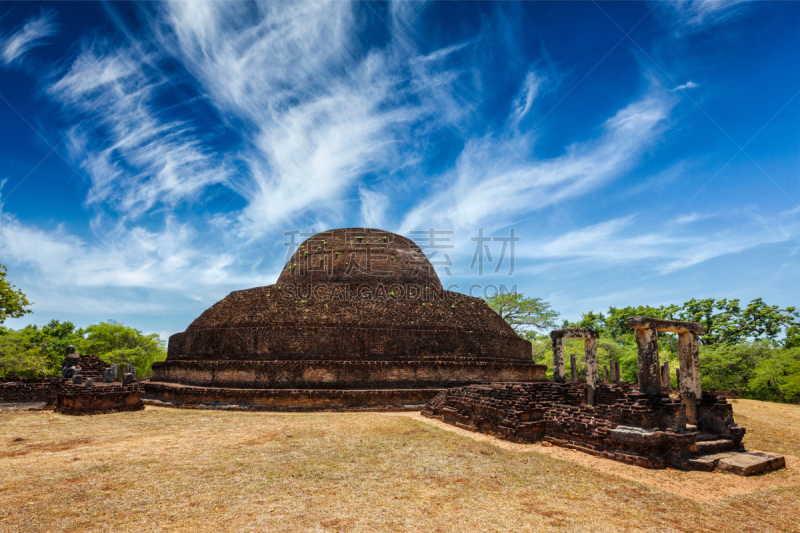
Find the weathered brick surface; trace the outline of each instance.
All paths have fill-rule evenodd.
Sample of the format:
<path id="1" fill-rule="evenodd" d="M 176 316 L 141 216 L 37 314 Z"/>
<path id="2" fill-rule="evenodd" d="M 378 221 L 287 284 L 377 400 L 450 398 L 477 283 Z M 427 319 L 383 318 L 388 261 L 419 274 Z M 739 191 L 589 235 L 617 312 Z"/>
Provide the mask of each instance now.
<path id="1" fill-rule="evenodd" d="M 468 429 L 494 435 L 514 442 L 535 442 L 543 439 L 553 444 L 648 468 L 662 468 L 668 466 L 687 467 L 698 433 L 686 430 L 685 410 L 680 400 L 660 394 L 643 394 L 626 382 L 598 388 L 600 402 L 595 406 L 585 405 L 586 388 L 584 384 L 541 382 L 537 383 L 495 383 L 462 387 L 444 391 L 426 405 L 423 414 Z M 700 410 L 706 417 L 702 431 L 716 435 L 718 439 L 730 439 L 734 448 L 739 448 L 744 430 L 734 424 L 730 407 L 723 398 L 704 395 Z"/>
<path id="2" fill-rule="evenodd" d="M 138 382 L 128 385 L 123 385 L 119 383 L 108 383 L 87 387 L 80 385 L 66 385 L 59 391 L 55 408 L 57 412 L 74 415 L 109 413 L 124 411 L 132 411 L 144 409 L 144 404 L 142 400 L 143 388 Z"/>
<path id="3" fill-rule="evenodd" d="M 493 363 L 469 361 L 250 361 L 165 361 L 157 366 L 152 381 L 192 385 L 237 388 L 301 388 L 344 389 L 419 388 L 429 387 L 445 388 L 504 379 L 512 380 L 541 381 L 546 379 L 544 365 L 509 363 Z"/>
<path id="4" fill-rule="evenodd" d="M 46 405 L 51 406 L 55 404 L 57 393 L 62 389 L 62 382 L 61 378 L 38 378 L 34 379 L 24 378 L 0 378 L 0 403 L 44 402 Z"/>
<path id="5" fill-rule="evenodd" d="M 410 407 L 417 409 L 440 393 L 442 389 L 378 389 L 362 390 L 300 389 L 255 389 L 204 387 L 177 385 L 144 381 L 143 385 L 145 390 L 145 398 L 163 400 L 176 403 L 183 407 L 196 407 L 202 404 L 235 404 L 250 410 L 305 411 L 332 409 L 376 409 L 401 410 Z"/>
<path id="6" fill-rule="evenodd" d="M 449 300 L 408 301 L 387 299 L 343 302 L 311 297 L 305 303 L 284 300 L 275 285 L 233 293 L 204 313 L 185 332 L 169 337 L 168 359 L 201 360 L 236 359 L 241 360 L 303 359 L 348 360 L 402 358 L 407 360 L 433 358 L 440 356 L 480 358 L 531 362 L 531 344 L 509 329 L 502 328 L 495 321 L 506 323 L 481 300 L 453 303 Z M 205 315 L 213 309 L 213 316 Z"/>

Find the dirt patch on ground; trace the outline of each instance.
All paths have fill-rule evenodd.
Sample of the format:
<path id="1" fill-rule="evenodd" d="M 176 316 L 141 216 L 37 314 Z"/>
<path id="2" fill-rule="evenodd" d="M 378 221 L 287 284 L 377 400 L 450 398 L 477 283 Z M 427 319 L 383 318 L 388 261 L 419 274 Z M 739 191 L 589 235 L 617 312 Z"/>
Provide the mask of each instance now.
<path id="1" fill-rule="evenodd" d="M 9 451 L 4 452 L 0 450 L 0 458 L 5 457 L 12 457 L 24 455 L 33 452 L 57 452 L 71 450 L 92 442 L 92 438 L 81 438 L 69 439 L 64 441 L 40 443 L 28 441 L 19 437 L 15 437 L 9 444 Z"/>

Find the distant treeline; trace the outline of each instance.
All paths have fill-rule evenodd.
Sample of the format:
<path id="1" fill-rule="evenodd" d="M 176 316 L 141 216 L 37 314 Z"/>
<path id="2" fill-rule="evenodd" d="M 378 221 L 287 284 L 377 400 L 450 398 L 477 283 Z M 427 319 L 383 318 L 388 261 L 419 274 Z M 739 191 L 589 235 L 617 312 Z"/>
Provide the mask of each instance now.
<path id="1" fill-rule="evenodd" d="M 53 320 L 41 328 L 35 325 L 30 325 L 17 330 L 10 329 L 0 326 L 0 377 L 31 377 L 58 376 L 61 372 L 61 366 L 68 345 L 74 345 L 78 352 L 95 356 L 108 363 L 131 364 L 136 368 L 137 376 L 147 377 L 152 374 L 151 363 L 166 359 L 165 342 L 156 334 L 145 335 L 141 331 L 114 321 L 103 322 L 89 326 L 85 329 L 77 328 L 70 322 Z"/>
<path id="2" fill-rule="evenodd" d="M 532 342 L 534 361 L 548 366 L 548 374 L 552 377 L 552 352 L 548 330 L 560 327 L 584 327 L 599 331 L 598 356 L 601 369 L 613 360 L 620 363 L 622 379 L 638 383 L 637 366 L 638 356 L 634 333 L 626 324 L 627 317 L 639 316 L 700 322 L 705 332 L 700 338 L 700 357 L 703 388 L 733 392 L 743 398 L 794 403 L 800 403 L 800 315 L 793 307 L 781 308 L 765 304 L 760 298 L 743 307 L 738 300 L 693 299 L 681 305 L 624 307 L 620 308 L 611 307 L 606 313 L 591 311 L 583 314 L 580 321 L 556 323 L 557 314 L 541 299 L 517 295 L 497 295 L 486 302 L 497 311 L 523 336 Z M 675 371 L 678 367 L 677 335 L 660 332 L 659 337 L 660 360 L 670 362 L 672 384 L 677 387 Z M 568 341 L 564 343 L 568 377 L 570 354 L 576 354 L 578 373 L 581 378 L 585 377 L 583 358 L 583 341 Z"/>

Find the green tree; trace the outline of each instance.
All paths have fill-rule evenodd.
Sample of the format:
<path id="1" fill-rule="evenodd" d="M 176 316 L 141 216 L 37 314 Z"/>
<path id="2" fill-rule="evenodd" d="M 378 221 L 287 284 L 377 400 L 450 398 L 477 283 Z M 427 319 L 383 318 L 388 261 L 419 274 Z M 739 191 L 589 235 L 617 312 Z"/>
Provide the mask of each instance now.
<path id="1" fill-rule="evenodd" d="M 757 362 L 753 375 L 748 384 L 753 395 L 760 399 L 784 402 L 800 403 L 800 348 L 792 348 L 788 349 L 773 349 Z"/>
<path id="2" fill-rule="evenodd" d="M 781 308 L 767 305 L 759 298 L 753 299 L 744 309 L 740 305 L 738 299 L 728 299 L 716 300 L 710 298 L 701 300 L 691 299 L 682 306 L 677 316 L 680 320 L 687 320 L 702 323 L 705 332 L 701 337 L 701 342 L 706 345 L 726 343 L 731 344 L 739 344 L 746 341 L 765 340 L 775 342 L 785 329 L 788 338 L 800 324 L 800 315 L 794 307 Z"/>
<path id="3" fill-rule="evenodd" d="M 111 320 L 92 325 L 82 331 L 83 337 L 78 346 L 79 350 L 83 353 L 91 354 L 109 363 L 115 363 L 119 365 L 132 364 L 136 370 L 138 377 L 146 377 L 152 374 L 152 362 L 163 361 L 166 357 L 166 343 L 156 334 L 145 335 L 139 330 Z"/>
<path id="4" fill-rule="evenodd" d="M 80 330 L 76 330 L 75 326 L 70 322 L 66 321 L 51 320 L 48 324 L 40 328 L 35 325 L 29 325 L 15 331 L 8 329 L 3 337 L 8 337 L 0 348 L 0 372 L 7 376 L 21 376 L 25 377 L 46 376 L 58 376 L 61 371 L 61 365 L 68 345 L 72 344 L 77 346 L 82 339 Z"/>
<path id="5" fill-rule="evenodd" d="M 555 321 L 560 315 L 551 308 L 549 303 L 544 301 L 540 298 L 525 298 L 523 294 L 517 293 L 500 293 L 485 299 L 490 308 L 500 315 L 518 334 L 522 334 L 532 329 L 542 331 L 556 328 Z"/>
<path id="6" fill-rule="evenodd" d="M 18 318 L 33 311 L 26 308 L 32 305 L 27 299 L 24 293 L 6 280 L 7 270 L 5 266 L 0 263 L 0 325 L 8 318 Z"/>
<path id="7" fill-rule="evenodd" d="M 645 306 L 631 306 L 620 308 L 610 307 L 605 320 L 606 328 L 610 336 L 614 338 L 620 338 L 629 335 L 633 335 L 633 330 L 627 326 L 626 322 L 628 318 L 639 316 L 643 316 L 660 319 L 671 319 L 680 308 L 677 304 L 657 307 Z"/>
<path id="8" fill-rule="evenodd" d="M 42 332 L 36 331 L 37 335 L 31 335 L 30 331 L 16 330 L 0 328 L 0 377 L 23 377 L 27 378 L 38 377 L 51 374 L 49 362 L 38 345 L 36 337 Z"/>

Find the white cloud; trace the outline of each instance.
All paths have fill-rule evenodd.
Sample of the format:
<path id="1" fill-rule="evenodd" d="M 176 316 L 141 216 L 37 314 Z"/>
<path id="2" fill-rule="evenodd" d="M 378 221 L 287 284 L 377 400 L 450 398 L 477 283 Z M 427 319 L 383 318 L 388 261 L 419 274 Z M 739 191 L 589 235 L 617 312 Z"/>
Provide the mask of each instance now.
<path id="1" fill-rule="evenodd" d="M 122 215 L 137 218 L 158 205 L 172 206 L 195 197 L 207 186 L 229 180 L 230 171 L 220 157 L 211 154 L 189 123 L 165 117 L 154 102 L 164 84 L 170 81 L 151 67 L 161 59 L 157 54 L 142 54 L 139 47 L 116 48 L 108 42 L 99 40 L 83 48 L 67 70 L 48 87 L 48 93 L 71 113 L 78 124 L 67 131 L 69 151 L 91 178 L 91 188 L 87 200 L 90 204 L 107 202 Z"/>
<path id="2" fill-rule="evenodd" d="M 667 2 L 667 9 L 671 9 L 678 17 L 680 22 L 686 26 L 695 28 L 715 24 L 736 15 L 740 13 L 742 9 L 751 0 L 678 0 L 671 2 Z"/>
<path id="3" fill-rule="evenodd" d="M 522 85 L 512 105 L 512 110 L 510 119 L 513 126 L 517 126 L 528 113 L 531 109 L 534 101 L 538 94 L 544 79 L 531 68 L 525 78 Z"/>
<path id="4" fill-rule="evenodd" d="M 742 224 L 739 231 L 723 230 L 709 230 L 705 232 L 683 231 L 679 225 L 672 225 L 653 231 L 641 231 L 642 223 L 636 223 L 636 216 L 617 218 L 563 234 L 551 240 L 527 243 L 519 248 L 518 257 L 557 263 L 561 261 L 577 261 L 590 262 L 594 268 L 629 263 L 636 264 L 649 263 L 655 271 L 666 274 L 687 268 L 715 258 L 744 251 L 764 245 L 792 241 L 800 237 L 800 222 L 797 217 L 780 215 L 768 219 L 765 225 L 762 217 L 755 218 L 751 215 L 743 214 L 752 219 L 750 224 Z M 686 221 L 678 220 L 681 224 L 706 217 L 687 215 Z"/>
<path id="5" fill-rule="evenodd" d="M 698 87 L 698 84 L 697 84 L 692 81 L 689 81 L 686 83 L 678 86 L 673 89 L 673 91 L 677 91 L 696 88 Z"/>
<path id="6" fill-rule="evenodd" d="M 421 227 L 429 227 L 447 219 L 456 227 L 467 228 L 490 225 L 587 193 L 599 185 L 631 168 L 646 148 L 650 147 L 655 140 L 674 103 L 672 98 L 660 94 L 648 96 L 624 108 L 606 121 L 603 133 L 598 139 L 570 146 L 564 155 L 553 159 L 521 161 L 520 156 L 530 152 L 529 139 L 522 134 L 500 139 L 490 135 L 468 141 L 452 173 L 446 177 L 450 183 L 446 188 L 420 204 L 407 214 L 401 226 L 402 232 Z"/>
<path id="7" fill-rule="evenodd" d="M 327 219 L 340 220 L 346 218 L 339 202 L 352 191 L 358 178 L 369 172 L 387 174 L 414 159 L 404 156 L 412 124 L 442 112 L 442 106 L 430 104 L 436 84 L 445 84 L 443 79 L 428 75 L 420 63 L 436 63 L 459 48 L 441 50 L 426 58 L 411 58 L 409 72 L 398 67 L 409 54 L 391 46 L 381 51 L 361 52 L 354 41 L 360 22 L 349 3 L 334 1 L 307 3 L 267 3 L 244 6 L 230 3 L 205 3 L 197 6 L 183 2 L 170 3 L 164 14 L 170 31 L 165 33 L 168 42 L 175 42 L 172 52 L 200 81 L 211 103 L 225 120 L 240 122 L 244 148 L 240 156 L 246 166 L 247 179 L 237 190 L 248 200 L 238 219 L 244 234 L 257 237 L 280 222 L 300 218 L 311 209 L 326 212 Z"/>
<path id="8" fill-rule="evenodd" d="M 381 228 L 385 226 L 386 220 L 386 211 L 389 205 L 389 200 L 388 195 L 362 187 L 359 190 L 359 197 L 361 204 L 361 214 L 362 224 L 366 227 Z"/>
<path id="9" fill-rule="evenodd" d="M 194 243 L 195 231 L 187 224 L 181 224 L 169 217 L 162 232 L 154 233 L 142 227 L 125 228 L 122 224 L 102 220 L 96 225 L 104 229 L 97 242 L 91 243 L 70 233 L 63 224 L 49 230 L 24 223 L 4 211 L 0 201 L 0 255 L 6 263 L 26 265 L 35 273 L 33 284 L 40 287 L 97 288 L 150 288 L 182 293 L 188 297 L 196 297 L 199 292 L 205 300 L 228 288 L 246 286 L 268 282 L 277 277 L 277 272 L 264 275 L 242 275 L 239 269 L 235 269 L 230 254 L 219 255 L 208 253 Z"/>
<path id="10" fill-rule="evenodd" d="M 57 27 L 54 21 L 54 13 L 50 11 L 44 11 L 38 16 L 27 20 L 23 26 L 16 32 L 6 35 L 0 36 L 0 63 L 7 65 L 21 61 L 22 57 L 33 48 L 47 44 L 44 39 L 57 34 Z"/>

